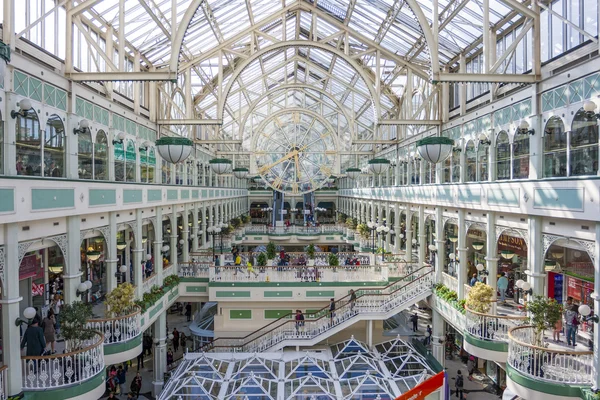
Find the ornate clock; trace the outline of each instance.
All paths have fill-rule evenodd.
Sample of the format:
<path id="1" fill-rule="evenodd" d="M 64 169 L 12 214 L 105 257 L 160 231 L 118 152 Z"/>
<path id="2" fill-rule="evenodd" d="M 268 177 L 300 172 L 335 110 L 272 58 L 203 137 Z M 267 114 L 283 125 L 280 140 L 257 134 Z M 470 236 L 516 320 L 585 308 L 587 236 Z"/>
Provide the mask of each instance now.
<path id="1" fill-rule="evenodd" d="M 258 127 L 253 148 L 256 171 L 274 190 L 294 195 L 306 193 L 316 190 L 325 184 L 332 174 L 336 172 L 338 157 L 336 133 L 330 124 L 321 116 L 308 110 L 294 108 L 280 111 L 271 115 Z"/>

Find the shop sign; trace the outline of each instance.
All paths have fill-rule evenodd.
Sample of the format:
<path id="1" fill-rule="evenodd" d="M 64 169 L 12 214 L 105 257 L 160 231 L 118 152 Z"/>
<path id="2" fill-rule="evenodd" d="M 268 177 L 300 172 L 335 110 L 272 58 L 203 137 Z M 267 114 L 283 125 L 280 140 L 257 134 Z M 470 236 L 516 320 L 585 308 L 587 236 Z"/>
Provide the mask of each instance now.
<path id="1" fill-rule="evenodd" d="M 40 258 L 38 253 L 26 256 L 24 256 L 21 262 L 19 269 L 19 280 L 30 278 L 36 279 L 43 278 L 44 274 L 41 261 L 41 256 Z"/>
<path id="2" fill-rule="evenodd" d="M 525 240 L 523 238 L 506 235 L 501 235 L 498 241 L 498 251 L 507 250 L 511 250 L 515 252 L 515 254 L 521 257 L 527 257 L 527 248 Z"/>
<path id="3" fill-rule="evenodd" d="M 584 281 L 570 276 L 566 276 L 567 286 L 567 296 L 571 297 L 578 302 L 583 302 L 587 304 L 591 303 L 590 295 L 594 290 L 594 283 Z"/>
<path id="4" fill-rule="evenodd" d="M 32 283 L 32 296 L 43 296 L 44 292 L 44 285 L 43 283 L 39 285 L 33 282 Z"/>

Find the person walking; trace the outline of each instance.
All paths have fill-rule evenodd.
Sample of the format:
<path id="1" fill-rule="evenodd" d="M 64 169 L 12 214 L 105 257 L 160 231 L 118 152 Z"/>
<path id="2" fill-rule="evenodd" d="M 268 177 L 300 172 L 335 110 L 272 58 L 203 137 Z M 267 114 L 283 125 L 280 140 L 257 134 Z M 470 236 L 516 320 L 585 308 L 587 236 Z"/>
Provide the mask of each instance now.
<path id="1" fill-rule="evenodd" d="M 475 357 L 472 355 L 470 355 L 468 359 L 467 365 L 468 373 L 468 378 L 471 382 L 473 379 L 473 375 L 475 368 Z"/>
<path id="2" fill-rule="evenodd" d="M 476 286 L 474 285 L 478 282 L 477 275 L 475 272 L 472 276 L 471 280 L 470 281 L 470 285 L 471 287 Z"/>
<path id="3" fill-rule="evenodd" d="M 303 332 L 304 325 L 304 321 L 305 319 L 303 314 L 301 310 L 296 310 L 295 321 L 296 319 L 296 333 L 299 334 L 302 330 Z"/>
<path id="4" fill-rule="evenodd" d="M 185 352 L 187 339 L 188 339 L 184 332 L 181 332 L 180 337 L 180 344 L 183 352 Z"/>
<path id="5" fill-rule="evenodd" d="M 565 318 L 565 322 L 567 329 L 567 342 L 568 346 L 576 346 L 577 331 L 580 323 L 578 309 L 577 305 L 573 304 L 573 300 L 570 296 L 567 301 L 567 307 L 565 307 L 566 310 L 564 314 Z"/>
<path id="6" fill-rule="evenodd" d="M 39 327 L 39 323 L 37 319 L 33 319 L 31 325 L 29 325 L 24 334 L 20 345 L 21 349 L 27 347 L 26 356 L 41 356 L 44 351 L 46 344 L 43 331 L 41 327 Z"/>
<path id="7" fill-rule="evenodd" d="M 117 370 L 117 374 L 116 376 L 118 384 L 120 394 L 125 394 L 126 374 L 126 373 L 122 366 L 119 366 Z"/>
<path id="8" fill-rule="evenodd" d="M 350 308 L 351 312 L 355 309 L 354 308 L 356 300 L 356 294 L 354 290 L 352 289 L 350 289 L 350 301 L 349 299 L 350 304 Z"/>
<path id="9" fill-rule="evenodd" d="M 506 304 L 506 298 L 505 300 L 506 295 L 506 291 L 508 287 L 509 282 L 507 276 L 506 278 L 506 273 L 502 273 L 502 274 L 499 279 L 498 277 L 497 284 L 497 288 L 500 294 L 500 301 Z"/>
<path id="10" fill-rule="evenodd" d="M 412 322 L 412 330 L 413 332 L 417 332 L 418 330 L 418 316 L 416 312 L 410 317 L 410 321 Z"/>
<path id="11" fill-rule="evenodd" d="M 51 303 L 50 306 L 53 311 L 56 325 L 56 335 L 59 336 L 60 332 L 60 313 L 64 304 L 60 297 L 59 293 L 55 294 Z"/>
<path id="12" fill-rule="evenodd" d="M 42 322 L 41 328 L 43 329 L 45 342 L 46 342 L 46 348 L 49 344 L 51 351 L 51 355 L 56 353 L 55 349 L 56 333 L 56 323 L 54 313 L 52 308 L 50 308 L 46 317 Z"/>
<path id="13" fill-rule="evenodd" d="M 190 302 L 188 302 L 185 307 L 185 315 L 188 323 L 189 322 L 191 321 L 192 307 Z"/>
<path id="14" fill-rule="evenodd" d="M 427 325 L 426 331 L 427 333 L 425 341 L 425 345 L 430 345 L 431 343 L 432 333 L 432 329 L 430 325 Z"/>
<path id="15" fill-rule="evenodd" d="M 170 367 L 173 362 L 174 356 L 173 358 L 173 353 L 172 349 L 169 348 L 167 352 L 167 366 Z"/>
<path id="16" fill-rule="evenodd" d="M 330 300 L 329 310 L 330 318 L 330 324 L 333 325 L 333 320 L 335 316 L 335 311 L 336 307 L 335 300 L 336 299 L 332 298 Z"/>
<path id="17" fill-rule="evenodd" d="M 173 334 L 173 338 L 172 342 L 173 342 L 174 351 L 177 352 L 179 347 L 180 335 L 176 328 L 174 328 L 172 334 Z"/>
<path id="18" fill-rule="evenodd" d="M 134 395 L 136 399 L 139 398 L 140 390 L 141 392 L 142 383 L 142 379 L 141 375 L 138 371 L 136 374 L 130 385 L 130 393 Z"/>
<path id="19" fill-rule="evenodd" d="M 460 369 L 457 371 L 457 375 L 455 378 L 455 388 L 457 397 L 461 400 L 463 399 L 464 389 L 463 391 L 464 383 L 464 378 Z"/>

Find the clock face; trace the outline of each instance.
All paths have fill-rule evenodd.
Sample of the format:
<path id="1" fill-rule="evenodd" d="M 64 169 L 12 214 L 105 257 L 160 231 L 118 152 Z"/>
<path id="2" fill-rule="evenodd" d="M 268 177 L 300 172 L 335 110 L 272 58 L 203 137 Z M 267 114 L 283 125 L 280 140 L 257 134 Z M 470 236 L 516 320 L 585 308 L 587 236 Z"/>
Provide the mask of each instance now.
<path id="1" fill-rule="evenodd" d="M 290 194 L 301 194 L 311 192 L 323 186 L 332 174 L 338 157 L 336 145 L 336 139 L 331 125 L 315 114 L 300 110 L 290 112 L 281 112 L 276 114 L 262 124 L 255 142 L 254 152 L 258 174 L 275 190 Z"/>

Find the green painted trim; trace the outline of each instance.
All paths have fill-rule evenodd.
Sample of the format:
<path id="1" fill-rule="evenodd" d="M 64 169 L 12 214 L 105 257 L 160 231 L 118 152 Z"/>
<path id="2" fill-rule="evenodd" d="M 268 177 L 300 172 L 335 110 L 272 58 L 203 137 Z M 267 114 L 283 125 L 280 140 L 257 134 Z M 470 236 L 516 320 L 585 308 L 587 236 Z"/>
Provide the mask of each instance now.
<path id="1" fill-rule="evenodd" d="M 187 138 L 179 137 L 174 137 L 164 136 L 156 140 L 155 144 L 156 146 L 165 145 L 176 145 L 189 146 L 193 146 L 193 141 Z"/>
<path id="2" fill-rule="evenodd" d="M 178 200 L 178 190 L 174 189 L 168 189 L 167 192 L 167 200 Z"/>
<path id="3" fill-rule="evenodd" d="M 89 189 L 88 198 L 89 196 L 89 206 L 112 205 L 116 204 L 116 189 Z"/>
<path id="4" fill-rule="evenodd" d="M 163 303 L 162 296 L 159 301 L 160 301 L 160 304 L 159 304 L 152 309 L 149 313 L 149 318 L 152 319 L 154 315 L 156 315 L 163 307 Z"/>
<path id="5" fill-rule="evenodd" d="M 293 291 L 264 291 L 263 296 L 266 298 L 280 298 L 285 297 L 289 298 L 293 297 Z"/>
<path id="6" fill-rule="evenodd" d="M 464 337 L 465 341 L 474 346 L 482 349 L 499 352 L 508 352 L 508 343 L 495 341 L 491 341 L 480 339 L 476 337 L 465 331 Z"/>
<path id="7" fill-rule="evenodd" d="M 232 160 L 224 158 L 216 158 L 209 160 L 209 164 L 232 164 Z"/>
<path id="8" fill-rule="evenodd" d="M 250 298 L 251 296 L 251 292 L 249 291 L 216 291 L 215 293 L 215 297 L 218 298 Z"/>
<path id="9" fill-rule="evenodd" d="M 181 193 L 181 198 L 182 200 L 187 199 L 191 198 L 190 197 L 190 191 L 188 190 L 182 190 L 180 191 Z"/>
<path id="10" fill-rule="evenodd" d="M 74 198 L 74 189 L 31 189 L 32 205 L 32 210 L 41 210 L 67 208 L 74 208 L 75 199 Z"/>
<path id="11" fill-rule="evenodd" d="M 238 282 L 234 283 L 216 282 L 209 282 L 209 287 L 263 287 L 267 288 L 286 287 L 349 287 L 364 286 L 368 287 L 379 286 L 387 286 L 389 282 L 385 281 L 379 281 L 377 282 L 278 282 Z"/>
<path id="12" fill-rule="evenodd" d="M 132 349 L 142 344 L 142 335 L 141 332 L 138 336 L 128 341 L 119 343 L 111 344 L 104 344 L 104 354 L 107 355 L 115 354 L 127 351 Z"/>
<path id="13" fill-rule="evenodd" d="M 24 391 L 24 398 L 28 400 L 63 400 L 79 396 L 89 392 L 104 384 L 106 371 L 103 367 L 102 371 L 92 378 L 88 380 L 72 386 L 62 388 L 53 390 L 51 389 L 45 389 L 38 391 Z"/>
<path id="14" fill-rule="evenodd" d="M 391 163 L 390 160 L 385 159 L 381 158 L 373 158 L 375 159 L 370 159 L 368 162 L 368 164 L 389 164 Z"/>
<path id="15" fill-rule="evenodd" d="M 417 147 L 425 145 L 436 144 L 450 145 L 454 145 L 454 140 L 451 139 L 446 137 L 431 136 L 420 140 L 415 143 Z"/>
<path id="16" fill-rule="evenodd" d="M 150 202 L 157 201 L 161 201 L 162 197 L 162 190 L 158 189 L 148 189 L 147 192 L 147 201 Z"/>
<path id="17" fill-rule="evenodd" d="M 200 191 L 198 190 L 192 190 L 192 198 L 195 199 L 199 199 L 200 197 L 199 195 Z"/>
<path id="18" fill-rule="evenodd" d="M 187 286 L 186 289 L 186 293 L 206 293 L 207 291 L 207 287 L 205 286 Z"/>
<path id="19" fill-rule="evenodd" d="M 264 310 L 264 319 L 278 319 L 282 317 L 286 316 L 287 319 L 291 318 L 292 310 L 290 309 L 288 310 Z"/>
<path id="20" fill-rule="evenodd" d="M 9 212 L 13 212 L 15 207 L 15 203 L 14 199 L 15 197 L 14 193 L 14 189 L 0 189 L 0 213 Z"/>
<path id="21" fill-rule="evenodd" d="M 335 291 L 331 290 L 325 290 L 321 291 L 306 291 L 306 297 L 323 297 L 334 298 L 335 296 Z"/>
<path id="22" fill-rule="evenodd" d="M 583 386 L 568 385 L 562 384 L 554 384 L 523 375 L 509 364 L 507 362 L 506 367 L 506 371 L 507 377 L 511 379 L 514 382 L 528 389 L 538 392 L 567 397 L 580 397 Z"/>
<path id="23" fill-rule="evenodd" d="M 252 319 L 252 310 L 230 310 L 229 314 L 229 318 L 232 319 Z"/>
<path id="24" fill-rule="evenodd" d="M 182 277 L 181 279 L 180 277 L 180 282 L 193 282 L 197 283 L 204 282 L 208 283 L 209 282 L 209 278 L 204 278 L 186 277 Z"/>
<path id="25" fill-rule="evenodd" d="M 140 189 L 134 189 L 136 190 L 128 189 L 124 189 L 123 192 L 123 200 L 124 204 L 135 203 L 141 203 L 143 200 L 143 191 Z"/>
<path id="26" fill-rule="evenodd" d="M 169 292 L 168 298 L 168 302 L 172 301 L 175 297 L 176 298 L 179 294 L 178 286 L 177 288 L 170 293 Z"/>

